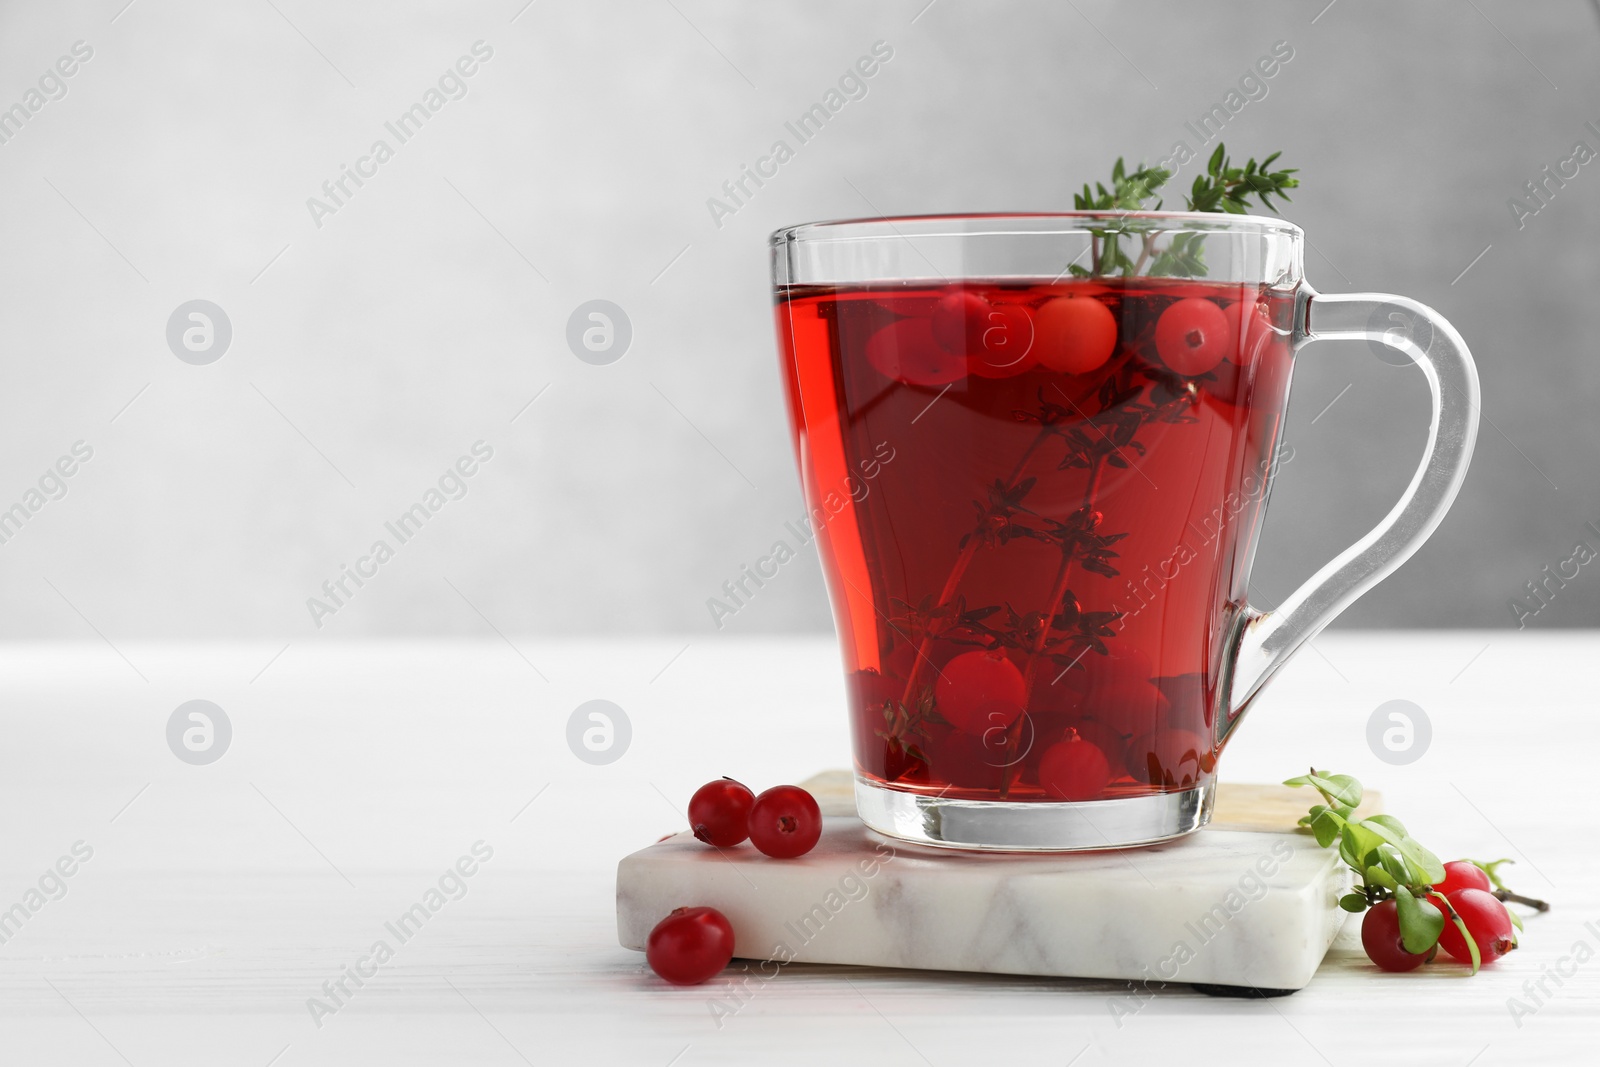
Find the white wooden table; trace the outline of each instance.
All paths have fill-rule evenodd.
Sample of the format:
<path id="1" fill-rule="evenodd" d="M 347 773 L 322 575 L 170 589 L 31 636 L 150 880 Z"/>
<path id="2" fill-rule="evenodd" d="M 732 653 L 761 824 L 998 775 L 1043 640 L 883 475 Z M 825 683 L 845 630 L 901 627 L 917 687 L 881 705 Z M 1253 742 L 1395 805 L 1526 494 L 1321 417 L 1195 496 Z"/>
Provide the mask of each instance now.
<path id="1" fill-rule="evenodd" d="M 1431 1053 L 1425 1063 L 1486 1065 L 1587 1060 L 1600 1033 L 1600 956 L 1576 967 L 1532 1015 L 1516 1020 L 1507 1005 L 1583 943 L 1600 952 L 1600 890 L 1592 827 L 1600 718 L 1591 675 L 1600 635 L 1467 633 L 1325 635 L 1275 682 L 1222 761 L 1231 779 L 1273 781 L 1316 763 L 1352 772 L 1386 793 L 1388 808 L 1445 856 L 1515 857 L 1514 885 L 1556 902 L 1553 913 L 1530 921 L 1523 948 L 1473 980 L 1451 965 L 1393 977 L 1374 972 L 1347 935 L 1307 991 L 1269 1003 L 1209 999 L 1177 985 L 1141 1002 L 1105 983 L 791 966 L 736 1000 L 730 983 L 671 990 L 615 942 L 612 893 L 615 860 L 681 823 L 680 807 L 698 783 L 727 772 L 759 788 L 845 762 L 842 688 L 832 640 L 678 640 L 460 645 L 293 645 L 276 659 L 268 646 L 9 646 L 0 658 L 1 910 L 24 904 L 0 930 L 0 1064 L 581 1064 L 834 1063 L 847 1056 L 884 1064 L 1203 1062 L 1348 1065 Z M 1366 747 L 1366 719 L 1382 701 L 1414 700 L 1433 720 L 1432 748 L 1411 766 L 1386 766 Z M 567 749 L 566 719 L 580 702 L 612 699 L 632 720 L 631 748 L 612 765 L 588 766 Z M 211 766 L 182 763 L 166 745 L 166 720 L 182 701 L 214 700 L 233 723 L 230 750 Z M 480 841 L 494 852 L 403 944 L 386 929 Z M 395 952 L 318 1021 L 307 1004 L 383 938 Z M 45 874 L 80 841 L 94 853 L 59 882 Z M 717 996 L 742 1007 L 718 1028 L 707 1004 Z"/>

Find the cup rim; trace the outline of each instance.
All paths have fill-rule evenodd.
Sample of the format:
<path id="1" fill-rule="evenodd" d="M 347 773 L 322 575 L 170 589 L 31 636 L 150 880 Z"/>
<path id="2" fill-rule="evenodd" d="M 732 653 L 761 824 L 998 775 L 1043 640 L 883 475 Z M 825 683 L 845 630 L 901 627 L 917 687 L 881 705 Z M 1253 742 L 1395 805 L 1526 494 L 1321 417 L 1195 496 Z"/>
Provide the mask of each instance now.
<path id="1" fill-rule="evenodd" d="M 1038 223 L 1049 220 L 1091 222 L 1136 219 L 1207 223 L 1203 228 L 1217 232 L 1272 234 L 1303 240 L 1303 229 L 1281 217 L 1217 212 L 1081 210 L 1061 212 L 948 213 L 916 215 L 863 217 L 809 222 L 780 228 L 770 235 L 769 244 L 775 246 L 796 241 L 855 241 L 888 238 L 917 238 L 1048 235 L 1081 232 L 1085 227 L 1039 228 Z M 956 228 L 955 223 L 992 223 L 996 228 Z M 1035 224 L 1006 227 L 999 224 L 1006 221 Z M 859 232 L 846 232 L 846 228 L 854 228 Z"/>

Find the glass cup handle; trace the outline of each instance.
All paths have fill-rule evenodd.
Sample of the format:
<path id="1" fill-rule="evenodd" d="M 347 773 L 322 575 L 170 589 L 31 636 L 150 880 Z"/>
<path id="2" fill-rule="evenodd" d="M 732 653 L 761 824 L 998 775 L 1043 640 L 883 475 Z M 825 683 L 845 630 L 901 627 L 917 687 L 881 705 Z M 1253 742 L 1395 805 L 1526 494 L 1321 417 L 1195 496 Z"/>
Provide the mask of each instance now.
<path id="1" fill-rule="evenodd" d="M 1480 392 L 1476 368 L 1466 344 L 1451 324 L 1431 308 L 1404 297 L 1373 293 L 1322 295 L 1303 285 L 1298 303 L 1293 341 L 1296 351 L 1307 342 L 1323 339 L 1363 339 L 1379 342 L 1403 354 L 1420 368 L 1431 393 L 1432 415 L 1423 458 L 1401 499 L 1374 529 L 1327 564 L 1272 611 L 1261 612 L 1246 605 L 1235 620 L 1234 656 L 1220 692 L 1225 695 L 1225 715 L 1217 717 L 1219 742 L 1272 675 L 1305 643 L 1315 636 L 1354 601 L 1405 562 L 1437 528 L 1458 493 L 1470 461 L 1478 429 Z"/>

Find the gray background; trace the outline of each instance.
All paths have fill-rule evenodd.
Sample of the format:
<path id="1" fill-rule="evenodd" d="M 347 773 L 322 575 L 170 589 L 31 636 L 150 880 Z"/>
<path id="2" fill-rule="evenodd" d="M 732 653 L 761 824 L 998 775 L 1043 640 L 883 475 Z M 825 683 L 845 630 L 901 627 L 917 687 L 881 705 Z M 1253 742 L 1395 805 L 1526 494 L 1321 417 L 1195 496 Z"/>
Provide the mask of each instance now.
<path id="1" fill-rule="evenodd" d="M 1306 182 L 1289 214 L 1311 235 L 1308 275 L 1320 289 L 1399 291 L 1442 310 L 1469 340 L 1483 374 L 1485 423 L 1466 491 L 1431 544 L 1344 618 L 1344 625 L 1510 626 L 1509 600 L 1600 520 L 1592 301 L 1600 290 L 1600 161 L 1590 164 L 1519 232 L 1505 202 L 1600 123 L 1600 15 L 1591 3 L 1119 3 L 711 3 L 706 0 L 434 4 L 109 0 L 93 4 L 6 4 L 0 17 L 0 108 L 14 103 L 80 38 L 95 54 L 0 150 L 0 346 L 0 508 L 11 505 L 80 438 L 95 455 L 0 551 L 0 635 L 15 638 L 333 640 L 370 636 L 667 631 L 713 637 L 705 602 L 802 512 L 774 360 L 764 236 L 778 225 L 818 218 L 957 210 L 1060 209 L 1119 154 L 1157 159 L 1279 39 L 1295 56 L 1226 128 L 1238 156 L 1280 149 Z M 1359 343 L 1312 347 L 1298 369 L 1287 439 L 1297 450 L 1274 495 L 1256 586 L 1270 603 L 1379 519 L 1408 480 L 1424 431 L 1427 398 L 1418 374 L 1386 365 Z M 735 216 L 715 227 L 705 203 L 881 39 L 895 55 L 850 104 Z M 495 457 L 320 630 L 305 603 L 480 438 Z M 494 58 L 335 215 L 314 226 L 306 203 L 481 38 Z M 830 624 L 818 567 L 808 551 L 718 634 L 824 630 Z M 610 367 L 580 363 L 563 339 L 571 310 L 595 297 L 621 304 L 634 324 L 631 350 Z M 232 348 L 209 367 L 180 363 L 164 342 L 172 309 L 197 297 L 217 302 L 232 319 Z M 1591 625 L 1600 613 L 1600 577 L 1584 571 L 1531 626 Z"/>

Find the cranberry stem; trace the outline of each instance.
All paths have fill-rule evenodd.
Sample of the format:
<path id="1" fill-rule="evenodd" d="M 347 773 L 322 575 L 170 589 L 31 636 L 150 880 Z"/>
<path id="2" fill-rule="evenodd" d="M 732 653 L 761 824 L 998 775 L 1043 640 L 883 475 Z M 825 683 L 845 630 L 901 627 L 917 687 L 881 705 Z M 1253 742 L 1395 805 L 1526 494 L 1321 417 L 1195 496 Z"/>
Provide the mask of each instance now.
<path id="1" fill-rule="evenodd" d="M 1528 897 L 1506 889 L 1495 889 L 1492 894 L 1503 903 L 1515 903 L 1532 908 L 1540 913 L 1549 911 L 1551 906 L 1548 902 L 1541 899 Z"/>
<path id="2" fill-rule="evenodd" d="M 1135 276 L 1139 274 L 1151 256 L 1154 249 L 1154 242 L 1159 233 L 1158 232 L 1144 234 L 1142 238 L 1142 250 L 1130 273 Z"/>
<path id="3" fill-rule="evenodd" d="M 961 581 L 982 543 L 984 520 L 980 521 L 960 551 L 934 608 L 944 608 L 954 597 Z M 920 640 L 900 703 L 908 708 L 912 707 L 916 686 L 920 678 L 923 664 L 929 662 L 928 655 L 932 641 L 931 635 L 925 634 Z M 1015 465 L 1005 485 L 1009 489 L 1015 486 L 1036 450 L 1054 433 L 1052 427 L 1046 425 L 1027 447 Z"/>
<path id="4" fill-rule="evenodd" d="M 1054 584 L 1040 632 L 1030 653 L 1024 672 L 1024 688 L 1030 693 L 1039 658 L 1049 637 L 1052 622 L 1061 609 L 1070 584 L 1073 564 L 1076 559 L 1075 544 L 1066 549 Z M 1096 457 L 1091 467 L 1084 495 L 1083 511 L 1092 514 L 1099 477 L 1102 470 L 1100 457 Z"/>
<path id="5" fill-rule="evenodd" d="M 1052 622 L 1062 605 L 1066 596 L 1076 555 L 1076 544 L 1064 548 L 1062 563 L 1058 572 L 1039 634 L 1029 655 L 1024 669 L 1024 692 L 1031 698 L 1033 681 L 1040 655 L 1048 641 Z M 1084 496 L 1084 509 L 1091 512 L 1101 469 L 1098 457 L 1091 465 Z M 1007 754 L 1012 754 L 1020 740 L 1020 731 L 1007 734 Z M 1011 776 L 1009 767 L 1001 780 L 1000 796 L 1003 800 L 1008 796 Z"/>

